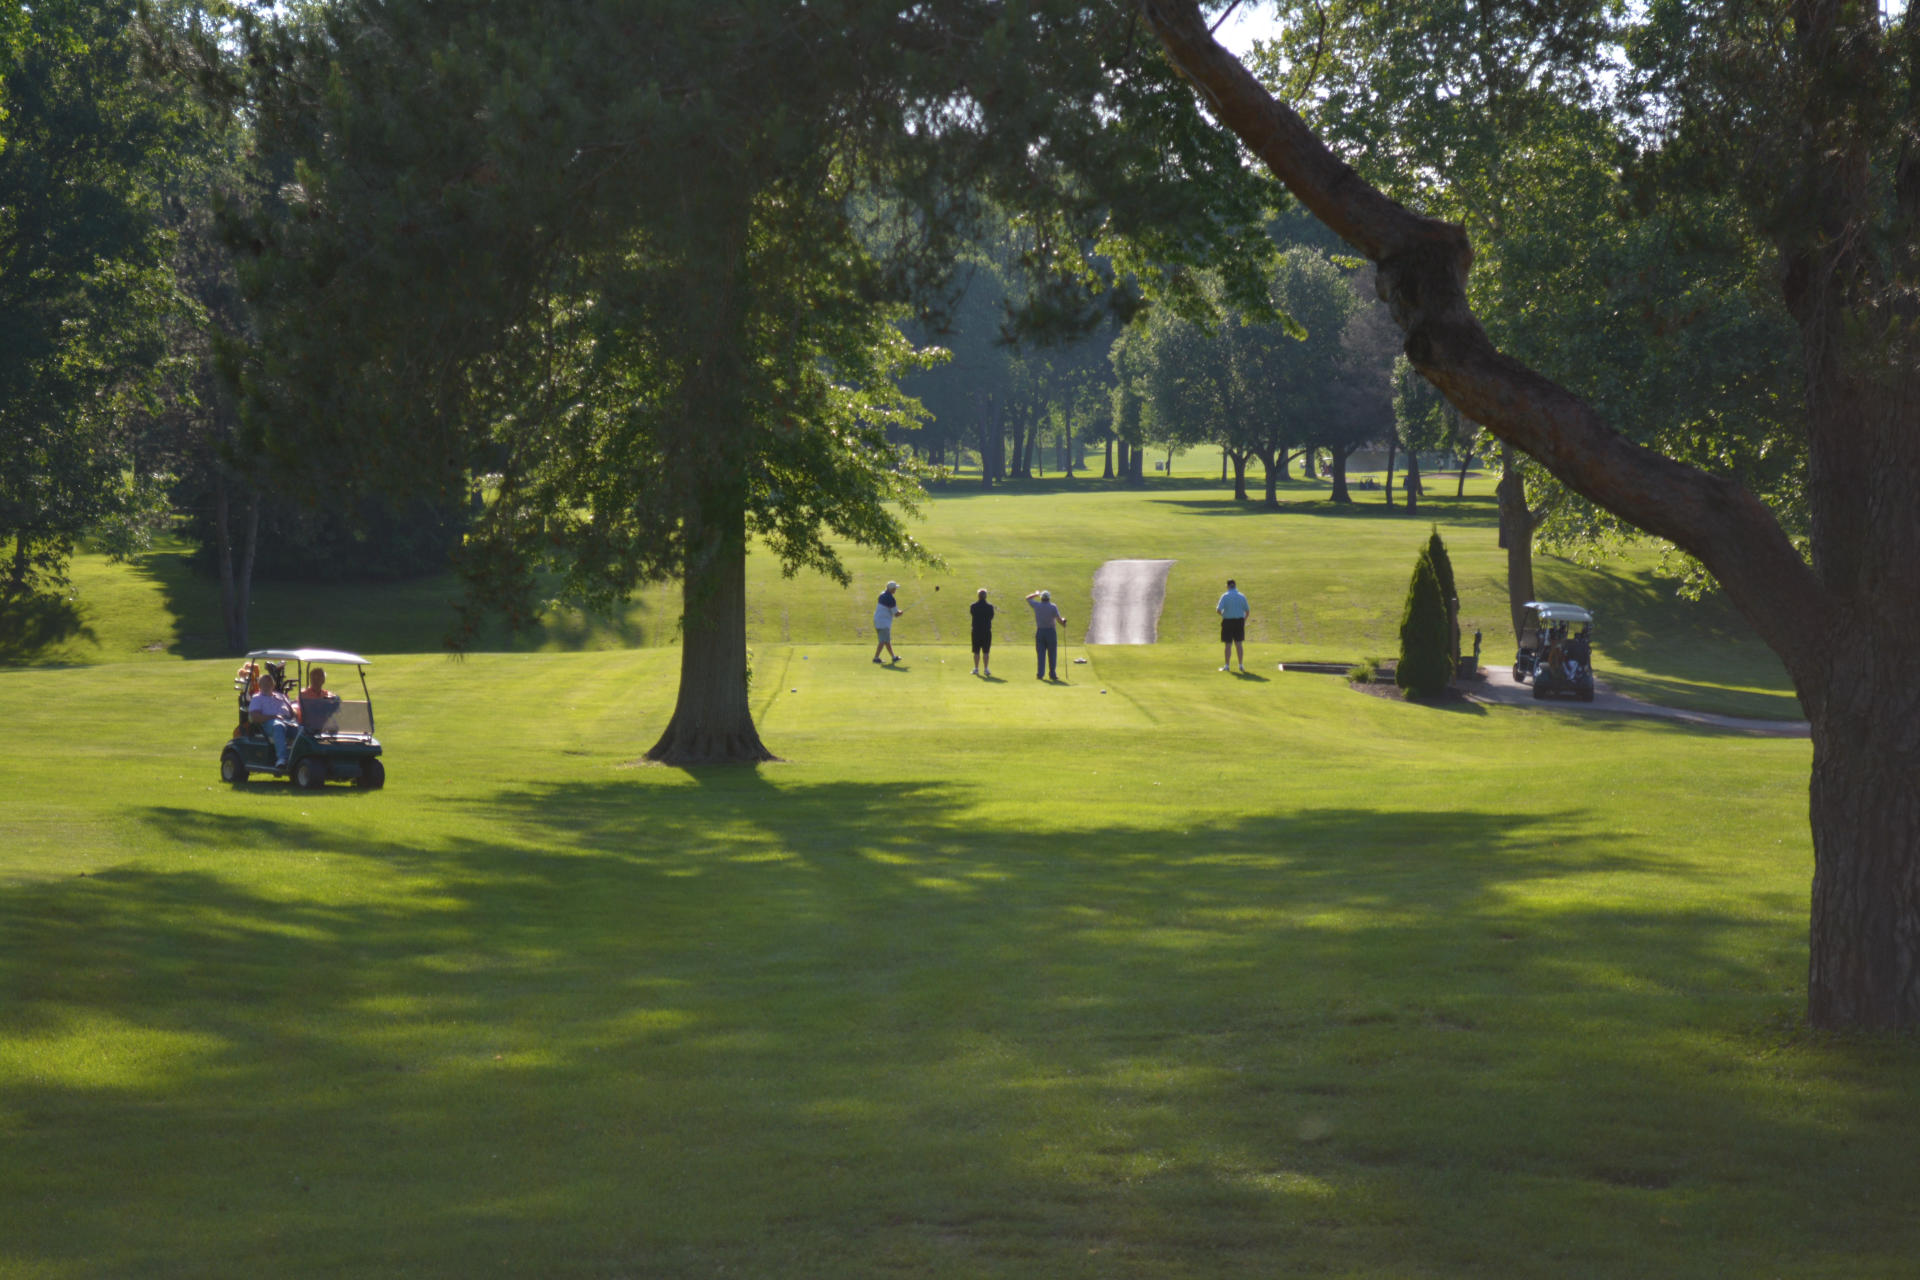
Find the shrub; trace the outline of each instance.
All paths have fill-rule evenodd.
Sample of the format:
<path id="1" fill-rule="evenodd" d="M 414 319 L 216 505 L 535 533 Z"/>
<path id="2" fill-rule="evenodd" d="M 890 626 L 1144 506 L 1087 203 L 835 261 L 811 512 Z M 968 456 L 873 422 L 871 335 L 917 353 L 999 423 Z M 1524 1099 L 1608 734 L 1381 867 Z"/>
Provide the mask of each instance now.
<path id="1" fill-rule="evenodd" d="M 1428 547 L 1428 551 L 1448 616 L 1448 657 L 1457 667 L 1460 654 L 1460 632 L 1458 622 L 1458 592 L 1450 557 L 1438 532 L 1437 525 L 1432 525 Z"/>
<path id="2" fill-rule="evenodd" d="M 1435 524 L 1431 529 L 1428 545 L 1428 552 L 1441 594 L 1444 602 L 1457 602 L 1458 594 L 1453 570 L 1448 552 Z"/>
<path id="3" fill-rule="evenodd" d="M 1411 697 L 1434 697 L 1445 691 L 1451 682 L 1454 666 L 1450 654 L 1450 631 L 1447 609 L 1429 551 L 1423 546 L 1414 569 L 1400 627 L 1400 651 L 1394 682 Z"/>

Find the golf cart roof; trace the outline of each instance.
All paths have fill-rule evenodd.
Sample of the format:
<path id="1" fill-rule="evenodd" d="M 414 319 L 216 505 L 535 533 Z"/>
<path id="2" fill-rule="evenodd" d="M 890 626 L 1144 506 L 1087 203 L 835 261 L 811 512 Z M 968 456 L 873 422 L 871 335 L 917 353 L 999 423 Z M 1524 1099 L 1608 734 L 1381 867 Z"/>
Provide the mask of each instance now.
<path id="1" fill-rule="evenodd" d="M 267 649 L 251 651 L 246 655 L 249 660 L 260 659 L 275 661 L 296 660 L 305 663 L 345 663 L 363 666 L 370 665 L 370 660 L 360 655 L 338 650 L 315 648 Z"/>
<path id="2" fill-rule="evenodd" d="M 1576 623 L 1592 621 L 1592 616 L 1586 609 L 1572 604 L 1556 602 L 1535 602 L 1531 601 L 1526 603 L 1526 607 L 1536 611 L 1541 618 L 1548 621 Z"/>

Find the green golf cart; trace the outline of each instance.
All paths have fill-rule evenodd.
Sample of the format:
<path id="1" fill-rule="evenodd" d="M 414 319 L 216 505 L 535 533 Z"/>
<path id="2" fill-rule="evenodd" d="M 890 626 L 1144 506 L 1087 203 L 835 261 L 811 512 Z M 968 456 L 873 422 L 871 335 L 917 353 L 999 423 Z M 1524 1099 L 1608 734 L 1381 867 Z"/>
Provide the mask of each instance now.
<path id="1" fill-rule="evenodd" d="M 1593 619 L 1589 611 L 1579 606 L 1560 602 L 1529 601 L 1513 669 L 1515 683 L 1531 683 L 1534 699 L 1541 700 L 1555 696 L 1568 696 L 1588 703 L 1594 699 L 1595 689 L 1592 661 Z"/>
<path id="2" fill-rule="evenodd" d="M 374 735 L 374 720 L 364 671 L 370 660 L 356 654 L 328 649 L 258 649 L 248 654 L 233 681 L 238 698 L 238 722 L 221 754 L 220 775 L 228 784 L 244 784 L 253 773 L 289 776 L 300 789 L 318 789 L 331 779 L 374 790 L 385 784 L 381 745 Z M 283 764 L 277 763 L 276 747 L 265 726 L 253 723 L 248 708 L 263 675 L 270 675 L 295 710 L 299 722 Z M 364 699 L 351 700 L 329 692 L 315 694 L 309 677 L 315 668 L 325 669 L 353 665 L 359 676 Z"/>

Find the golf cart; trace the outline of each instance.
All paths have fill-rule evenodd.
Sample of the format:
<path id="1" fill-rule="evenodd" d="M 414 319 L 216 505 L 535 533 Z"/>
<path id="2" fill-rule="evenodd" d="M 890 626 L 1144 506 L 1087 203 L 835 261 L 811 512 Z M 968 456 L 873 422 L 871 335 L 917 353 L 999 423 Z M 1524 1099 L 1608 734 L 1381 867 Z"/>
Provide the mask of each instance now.
<path id="1" fill-rule="evenodd" d="M 1516 683 L 1531 683 L 1535 700 L 1564 695 L 1590 702 L 1594 697 L 1594 676 L 1591 663 L 1592 617 L 1586 609 L 1571 604 L 1552 602 L 1529 602 L 1512 673 Z"/>
<path id="2" fill-rule="evenodd" d="M 371 789 L 384 785 L 381 745 L 374 736 L 374 724 L 364 671 L 368 658 L 332 649 L 258 649 L 248 654 L 232 681 L 238 696 L 238 723 L 221 754 L 220 775 L 229 784 L 243 784 L 253 772 L 289 777 L 302 789 L 318 789 L 331 779 Z M 276 748 L 263 726 L 252 723 L 248 707 L 263 675 L 270 675 L 295 710 L 300 725 L 283 766 L 276 764 Z M 326 668 L 355 665 L 362 686 L 363 700 L 351 700 L 329 693 L 322 697 L 307 696 L 311 668 Z"/>

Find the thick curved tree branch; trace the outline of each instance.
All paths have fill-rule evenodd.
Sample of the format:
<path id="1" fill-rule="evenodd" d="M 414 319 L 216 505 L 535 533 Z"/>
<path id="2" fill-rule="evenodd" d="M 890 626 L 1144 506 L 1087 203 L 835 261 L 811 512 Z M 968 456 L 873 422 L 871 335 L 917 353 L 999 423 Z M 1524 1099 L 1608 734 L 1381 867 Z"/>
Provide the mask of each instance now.
<path id="1" fill-rule="evenodd" d="M 1415 214 L 1377 191 L 1330 151 L 1291 108 L 1276 100 L 1234 56 L 1212 38 L 1194 0 L 1139 0 L 1141 12 L 1178 68 L 1196 88 L 1213 112 L 1322 222 L 1377 265 L 1377 289 L 1405 334 L 1408 360 L 1464 414 L 1539 461 L 1569 487 L 1633 524 L 1672 542 L 1704 563 L 1802 686 L 1819 661 L 1811 619 L 1828 615 L 1827 594 L 1766 506 L 1738 483 L 1697 470 L 1633 443 L 1607 425 L 1587 402 L 1495 348 L 1468 306 L 1465 281 L 1474 254 L 1462 227 Z"/>

